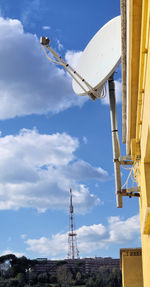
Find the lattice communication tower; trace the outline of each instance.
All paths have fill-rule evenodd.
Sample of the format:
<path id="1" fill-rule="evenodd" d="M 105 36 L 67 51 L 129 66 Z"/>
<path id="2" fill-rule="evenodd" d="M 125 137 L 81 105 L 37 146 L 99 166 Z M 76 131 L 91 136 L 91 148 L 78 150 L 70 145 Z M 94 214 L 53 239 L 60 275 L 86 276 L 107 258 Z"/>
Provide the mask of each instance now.
<path id="1" fill-rule="evenodd" d="M 70 189 L 70 208 L 69 225 L 68 242 L 68 259 L 74 259 L 79 258 L 79 251 L 77 247 L 77 233 L 75 231 L 75 226 L 73 214 L 74 210 L 73 212 L 72 196 L 72 189 Z"/>

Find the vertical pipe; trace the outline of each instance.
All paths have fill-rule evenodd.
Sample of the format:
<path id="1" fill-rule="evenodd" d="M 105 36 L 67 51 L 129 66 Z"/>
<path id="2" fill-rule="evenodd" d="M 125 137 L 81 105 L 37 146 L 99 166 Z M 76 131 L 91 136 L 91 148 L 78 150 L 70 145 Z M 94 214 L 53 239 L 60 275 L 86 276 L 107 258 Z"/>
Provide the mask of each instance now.
<path id="1" fill-rule="evenodd" d="M 119 159 L 120 155 L 120 149 L 118 133 L 117 122 L 116 106 L 115 91 L 115 87 L 114 82 L 113 75 L 109 78 L 108 82 L 109 90 L 110 112 L 111 123 L 112 137 L 113 152 L 114 166 L 115 179 L 116 193 L 116 199 L 117 207 L 120 208 L 122 207 L 122 197 L 120 193 L 121 191 L 121 176 Z"/>
<path id="2" fill-rule="evenodd" d="M 127 40 L 126 31 L 126 0 L 122 0 L 120 1 L 121 15 L 121 33 L 122 51 L 122 142 L 125 143 L 126 143 L 126 129 L 127 123 L 126 125 L 127 117 L 127 110 L 126 112 L 127 107 L 126 90 L 126 81 L 127 83 L 126 74 L 126 49 L 127 43 L 126 45 Z"/>

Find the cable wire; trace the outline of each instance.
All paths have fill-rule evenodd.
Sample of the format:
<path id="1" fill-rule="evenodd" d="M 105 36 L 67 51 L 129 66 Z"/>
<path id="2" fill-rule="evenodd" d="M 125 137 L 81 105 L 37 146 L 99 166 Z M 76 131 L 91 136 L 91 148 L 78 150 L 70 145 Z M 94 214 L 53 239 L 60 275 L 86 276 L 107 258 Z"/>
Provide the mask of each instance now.
<path id="1" fill-rule="evenodd" d="M 49 54 L 47 54 L 44 46 L 42 45 L 41 45 L 44 52 L 44 53 L 50 62 L 52 62 L 59 65 L 62 65 L 61 62 L 54 60 L 47 55 Z"/>

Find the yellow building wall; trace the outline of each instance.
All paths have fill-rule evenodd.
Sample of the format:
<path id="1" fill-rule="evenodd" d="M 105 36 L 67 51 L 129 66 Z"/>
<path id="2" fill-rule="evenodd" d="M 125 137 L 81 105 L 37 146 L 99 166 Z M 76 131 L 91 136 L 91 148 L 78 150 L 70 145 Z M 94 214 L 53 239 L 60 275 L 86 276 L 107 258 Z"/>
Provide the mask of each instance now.
<path id="1" fill-rule="evenodd" d="M 138 20 L 141 21 L 141 24 L 140 52 L 136 55 L 132 54 L 132 62 L 140 60 L 139 68 L 138 87 L 138 91 L 137 100 L 135 100 L 133 104 L 138 108 L 136 114 L 132 113 L 132 117 L 136 120 L 136 127 L 130 121 L 130 126 L 135 129 L 135 138 L 130 138 L 131 150 L 131 155 L 134 162 L 134 175 L 137 181 L 138 185 L 141 189 L 139 202 L 140 208 L 141 240 L 142 238 L 142 255 L 143 275 L 143 279 L 144 287 L 150 287 L 150 0 L 143 0 L 142 2 L 141 19 Z M 133 66 L 132 74 L 134 74 L 134 68 Z M 129 80 L 132 86 L 132 79 Z M 128 285 L 124 285 L 126 287 L 130 287 Z M 139 2 L 137 0 L 133 2 Z M 132 94 L 129 96 L 132 97 Z"/>
<path id="2" fill-rule="evenodd" d="M 140 256 L 131 256 L 126 254 L 126 252 L 123 252 L 122 255 L 122 281 L 123 287 L 143 287 L 143 282 L 142 265 L 142 257 Z"/>
<path id="3" fill-rule="evenodd" d="M 141 235 L 142 242 L 143 264 L 143 275 L 144 287 L 150 287 L 150 234 L 144 234 L 144 228 L 146 231 L 146 225 L 150 225 L 150 221 L 147 215 L 147 220 L 146 218 L 147 211 L 150 206 L 150 5 L 149 1 L 143 1 L 142 22 L 142 30 L 141 47 L 140 54 L 141 62 L 139 74 L 139 94 L 142 89 L 141 113 L 140 116 L 140 122 L 141 124 L 139 133 L 140 137 L 141 158 L 139 167 L 140 171 L 139 175 L 137 179 L 140 186 L 141 186 L 140 209 Z"/>

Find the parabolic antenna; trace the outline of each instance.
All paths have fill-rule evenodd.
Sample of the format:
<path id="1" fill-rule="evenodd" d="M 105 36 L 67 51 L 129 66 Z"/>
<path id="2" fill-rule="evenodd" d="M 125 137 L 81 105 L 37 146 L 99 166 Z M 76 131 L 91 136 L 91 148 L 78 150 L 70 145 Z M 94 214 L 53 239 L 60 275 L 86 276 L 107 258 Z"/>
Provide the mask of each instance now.
<path id="1" fill-rule="evenodd" d="M 109 98 L 110 104 L 111 126 L 112 132 L 113 154 L 114 167 L 116 188 L 116 195 L 117 207 L 122 207 L 122 196 L 127 196 L 131 197 L 133 196 L 138 197 L 140 196 L 138 187 L 122 189 L 121 182 L 121 176 L 120 165 L 131 165 L 133 164 L 132 160 L 125 157 L 121 158 L 120 153 L 120 148 L 117 124 L 116 102 L 115 97 L 115 86 L 113 76 L 114 73 L 121 60 L 121 17 L 119 16 L 113 19 L 103 26 L 96 34 L 89 43 L 81 55 L 76 70 L 75 70 L 58 55 L 50 46 L 50 42 L 49 38 L 45 37 L 41 37 L 40 41 L 44 52 L 49 60 L 59 65 L 63 66 L 66 71 L 70 74 L 73 79 L 72 85 L 74 90 L 76 94 L 81 95 L 87 94 L 94 100 L 97 98 L 103 98 L 105 88 L 104 90 L 103 87 L 108 79 Z M 50 58 L 45 51 L 45 47 L 52 53 L 56 60 Z"/>
<path id="2" fill-rule="evenodd" d="M 95 35 L 88 44 L 83 52 L 80 57 L 79 62 L 76 68 L 76 70 L 81 76 L 87 82 L 91 85 L 93 89 L 100 89 L 113 73 L 115 71 L 121 60 L 121 17 L 117 16 L 104 25 Z M 74 92 L 79 95 L 85 95 L 85 92 L 74 79 L 72 83 Z M 81 81 L 83 87 L 90 93 L 90 88 L 86 87 L 88 86 L 84 84 L 84 81 Z"/>

